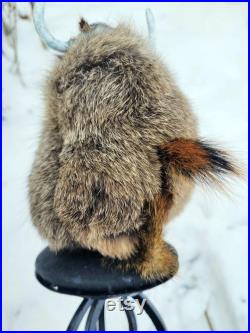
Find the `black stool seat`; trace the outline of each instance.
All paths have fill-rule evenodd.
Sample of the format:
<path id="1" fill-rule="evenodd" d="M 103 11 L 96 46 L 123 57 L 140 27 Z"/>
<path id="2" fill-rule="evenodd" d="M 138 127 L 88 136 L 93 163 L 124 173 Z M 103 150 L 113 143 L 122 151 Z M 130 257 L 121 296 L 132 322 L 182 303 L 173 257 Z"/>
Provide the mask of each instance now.
<path id="1" fill-rule="evenodd" d="M 103 265 L 103 257 L 97 252 L 86 250 L 85 249 L 70 251 L 62 251 L 56 254 L 45 248 L 37 257 L 35 266 L 37 278 L 42 285 L 56 292 L 77 296 L 81 296 L 83 299 L 71 320 L 66 331 L 77 331 L 85 315 L 87 315 L 85 327 L 85 331 L 105 331 L 106 326 L 105 321 L 105 303 L 108 298 L 119 297 L 124 308 L 127 319 L 129 331 L 137 331 L 137 323 L 136 316 L 133 309 L 129 309 L 124 306 L 129 297 L 135 300 L 136 299 L 142 304 L 145 299 L 144 309 L 157 330 L 162 331 L 167 330 L 165 325 L 160 315 L 154 306 L 141 291 L 154 287 L 165 281 L 148 281 L 142 278 L 133 271 L 126 272 Z"/>
<path id="2" fill-rule="evenodd" d="M 102 256 L 97 252 L 86 250 L 85 249 L 70 251 L 62 251 L 56 254 L 51 252 L 49 248 L 45 248 L 38 256 L 36 262 L 36 276 L 40 283 L 46 287 L 57 292 L 73 295 L 95 298 L 105 298 L 136 293 L 156 286 L 165 281 L 148 281 L 143 279 L 133 271 L 127 272 L 123 272 L 117 269 L 105 267 L 102 262 Z"/>

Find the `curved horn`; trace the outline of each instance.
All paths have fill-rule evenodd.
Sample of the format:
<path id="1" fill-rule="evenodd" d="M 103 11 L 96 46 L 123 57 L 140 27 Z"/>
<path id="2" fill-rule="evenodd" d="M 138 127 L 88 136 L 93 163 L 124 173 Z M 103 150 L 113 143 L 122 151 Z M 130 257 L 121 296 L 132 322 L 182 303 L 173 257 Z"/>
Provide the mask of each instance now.
<path id="1" fill-rule="evenodd" d="M 155 46 L 155 19 L 153 14 L 151 10 L 152 9 L 147 8 L 145 12 L 146 16 L 147 25 L 148 29 L 148 37 L 150 42 L 152 46 Z"/>
<path id="2" fill-rule="evenodd" d="M 64 52 L 68 49 L 69 45 L 69 42 L 65 42 L 58 40 L 52 36 L 52 35 L 47 28 L 44 19 L 44 8 L 45 2 L 35 2 L 34 4 L 33 19 L 34 24 L 37 32 L 43 42 L 51 48 L 57 51 Z"/>

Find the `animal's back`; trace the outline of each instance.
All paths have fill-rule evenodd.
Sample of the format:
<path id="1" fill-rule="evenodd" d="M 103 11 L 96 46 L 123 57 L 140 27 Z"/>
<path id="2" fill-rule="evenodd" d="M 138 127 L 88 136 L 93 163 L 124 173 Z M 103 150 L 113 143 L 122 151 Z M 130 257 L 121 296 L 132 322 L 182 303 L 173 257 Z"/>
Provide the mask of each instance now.
<path id="1" fill-rule="evenodd" d="M 185 99 L 174 83 L 166 68 L 143 40 L 128 27 L 121 25 L 109 32 L 92 36 L 80 36 L 51 72 L 46 89 L 47 103 L 46 120 L 39 149 L 30 179 L 33 221 L 41 229 L 46 238 L 53 239 L 53 243 L 61 243 L 60 248 L 72 243 L 83 245 L 85 238 L 112 237 L 125 233 L 132 233 L 140 228 L 148 214 L 148 206 L 161 191 L 162 187 L 161 162 L 158 155 L 158 146 L 179 136 L 190 138 L 196 137 L 196 122 Z M 45 167 L 46 157 L 50 149 L 53 162 L 51 187 L 45 177 L 51 171 Z M 50 204 L 44 199 L 44 191 L 50 188 Z M 46 172 L 41 172 L 41 168 L 45 168 Z M 32 185 L 39 183 L 39 188 Z"/>

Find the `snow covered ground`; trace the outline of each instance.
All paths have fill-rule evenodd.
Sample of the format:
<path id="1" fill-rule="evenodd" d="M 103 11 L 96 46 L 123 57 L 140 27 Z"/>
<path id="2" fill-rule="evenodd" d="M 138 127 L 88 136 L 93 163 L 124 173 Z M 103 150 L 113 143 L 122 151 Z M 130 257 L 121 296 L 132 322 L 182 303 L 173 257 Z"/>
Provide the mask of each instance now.
<path id="1" fill-rule="evenodd" d="M 203 136 L 217 140 L 235 152 L 239 159 L 246 163 L 247 146 L 247 3 L 47 3 L 46 19 L 51 30 L 58 38 L 66 39 L 77 32 L 77 21 L 82 14 L 91 22 L 102 21 L 114 25 L 121 19 L 132 21 L 140 32 L 146 33 L 144 10 L 147 6 L 153 10 L 157 23 L 157 50 L 173 72 L 178 83 L 189 98 L 200 121 L 200 131 Z M 27 199 L 27 179 L 36 147 L 42 118 L 43 100 L 41 89 L 47 69 L 52 65 L 54 56 L 51 51 L 43 49 L 30 21 L 22 21 L 18 28 L 18 48 L 25 87 L 21 85 L 19 79 L 11 73 L 9 60 L 3 57 L 3 152 L 4 156 L 3 171 L 3 330 L 15 331 L 64 330 L 81 299 L 52 293 L 41 286 L 34 278 L 34 263 L 36 256 L 45 245 L 31 224 Z M 211 330 L 211 326 L 217 330 L 247 330 L 247 241 L 247 184 L 237 183 L 232 186 L 232 199 L 197 189 L 185 212 L 169 225 L 166 231 L 166 238 L 178 249 L 180 260 L 180 272 L 173 280 L 146 293 L 152 299 L 164 318 L 169 330 Z M 124 317 L 119 313 L 113 314 L 108 329 L 123 329 Z M 139 320 L 139 329 L 144 330 L 153 328 L 143 314 Z M 28 4 L 22 4 L 24 13 Z"/>

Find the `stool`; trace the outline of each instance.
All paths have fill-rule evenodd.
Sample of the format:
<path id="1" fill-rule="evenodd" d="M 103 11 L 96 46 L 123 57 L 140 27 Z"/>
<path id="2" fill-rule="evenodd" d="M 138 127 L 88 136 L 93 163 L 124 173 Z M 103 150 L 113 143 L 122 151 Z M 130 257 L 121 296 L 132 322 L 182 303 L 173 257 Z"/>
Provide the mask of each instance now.
<path id="1" fill-rule="evenodd" d="M 89 310 L 85 328 L 86 331 L 105 331 L 105 300 L 111 298 L 120 297 L 123 305 L 127 298 L 138 299 L 141 303 L 145 297 L 141 292 L 147 289 L 152 288 L 164 282 L 165 281 L 148 281 L 141 278 L 133 271 L 127 272 L 121 272 L 120 270 L 108 268 L 103 266 L 102 261 L 103 257 L 97 252 L 83 249 L 71 251 L 67 250 L 62 251 L 56 254 L 50 251 L 49 248 L 45 248 L 37 257 L 35 266 L 37 279 L 42 285 L 51 290 L 60 293 L 82 297 L 83 301 L 76 311 L 66 331 L 77 331 L 78 328 L 85 314 Z M 156 330 L 163 331 L 167 330 L 161 317 L 158 312 L 149 300 L 145 301 L 144 310 L 150 318 L 155 326 Z M 133 310 L 124 308 L 130 331 L 137 331 L 137 323 L 135 314 Z"/>

